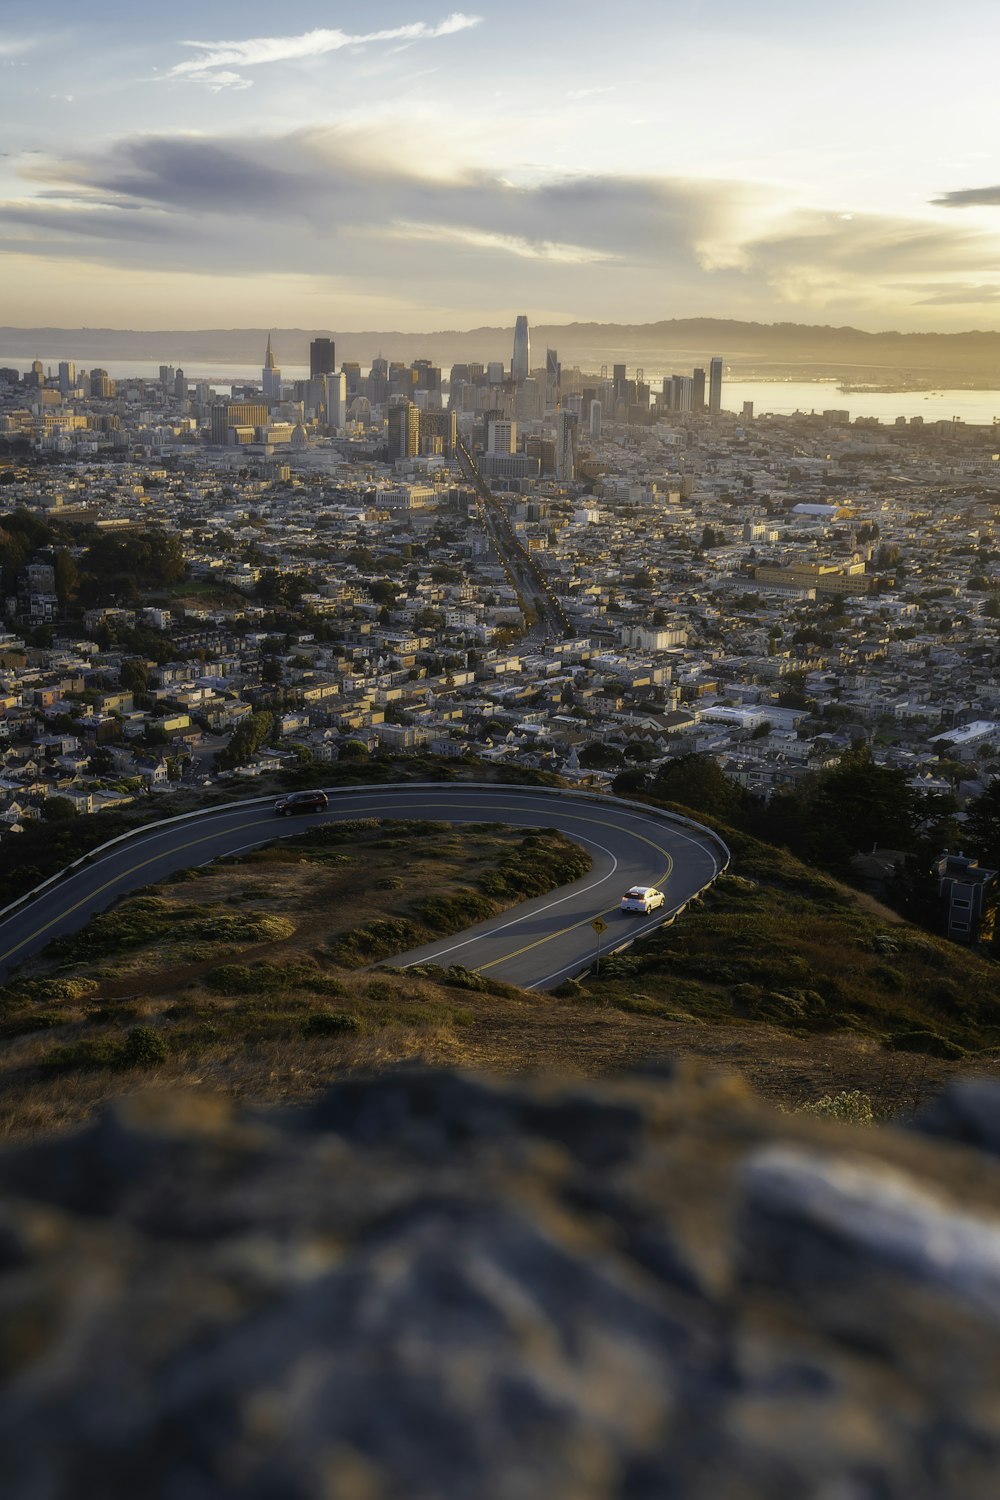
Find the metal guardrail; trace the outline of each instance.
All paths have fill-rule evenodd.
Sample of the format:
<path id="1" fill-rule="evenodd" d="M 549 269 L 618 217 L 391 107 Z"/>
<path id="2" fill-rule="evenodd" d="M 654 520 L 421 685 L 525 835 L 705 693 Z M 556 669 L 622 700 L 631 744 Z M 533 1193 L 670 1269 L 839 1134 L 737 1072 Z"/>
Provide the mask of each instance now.
<path id="1" fill-rule="evenodd" d="M 363 792 L 442 790 L 446 788 L 547 794 L 603 806 L 618 806 L 687 827 L 708 838 L 722 853 L 723 861 L 710 880 L 688 899 L 688 903 L 702 894 L 731 864 L 731 851 L 715 831 L 679 814 L 604 793 L 501 783 L 468 781 L 464 782 L 404 782 L 376 787 L 363 785 L 321 788 L 330 796 Z M 140 840 L 151 832 L 196 819 L 272 803 L 275 795 L 269 794 L 201 809 L 141 825 L 97 846 L 0 910 L 0 922 L 28 905 L 58 883 L 115 847 L 133 840 Z"/>

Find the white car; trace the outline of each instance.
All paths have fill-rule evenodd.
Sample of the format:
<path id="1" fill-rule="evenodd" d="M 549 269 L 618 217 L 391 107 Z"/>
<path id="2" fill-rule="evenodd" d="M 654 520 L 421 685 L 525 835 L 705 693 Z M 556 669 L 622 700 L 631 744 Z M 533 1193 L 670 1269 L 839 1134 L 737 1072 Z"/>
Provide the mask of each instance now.
<path id="1" fill-rule="evenodd" d="M 663 906 L 665 901 L 665 893 L 659 888 L 647 886 L 634 886 L 626 892 L 621 901 L 621 911 L 628 912 L 647 914 Z"/>

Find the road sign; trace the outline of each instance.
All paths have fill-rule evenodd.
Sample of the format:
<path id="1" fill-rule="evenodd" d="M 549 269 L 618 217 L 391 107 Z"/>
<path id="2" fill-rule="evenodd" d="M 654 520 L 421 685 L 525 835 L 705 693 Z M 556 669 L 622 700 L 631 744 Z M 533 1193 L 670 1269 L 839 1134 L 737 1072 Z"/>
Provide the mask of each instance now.
<path id="1" fill-rule="evenodd" d="M 599 916 L 593 919 L 590 924 L 599 937 L 607 928 L 607 925 L 602 918 Z"/>

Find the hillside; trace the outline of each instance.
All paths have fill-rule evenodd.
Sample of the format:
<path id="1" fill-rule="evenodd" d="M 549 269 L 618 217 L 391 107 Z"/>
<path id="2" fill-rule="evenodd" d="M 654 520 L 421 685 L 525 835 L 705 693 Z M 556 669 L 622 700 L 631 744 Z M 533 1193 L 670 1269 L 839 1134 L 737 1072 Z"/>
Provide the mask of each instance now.
<path id="1" fill-rule="evenodd" d="M 23 968 L 0 992 L 0 1132 L 21 1136 L 81 1118 L 152 1073 L 159 1083 L 201 1087 L 260 1104 L 310 1099 L 333 1078 L 412 1061 L 509 1073 L 593 1076 L 645 1061 L 685 1055 L 740 1070 L 760 1093 L 793 1108 L 842 1091 L 861 1090 L 881 1118 L 906 1115 L 958 1071 L 998 1071 L 1000 1026 L 995 964 L 921 932 L 770 846 L 730 831 L 736 870 L 679 920 L 550 996 L 492 983 L 461 970 L 393 971 L 383 965 L 392 954 L 574 877 L 586 861 L 566 840 L 484 825 L 474 835 L 441 824 L 365 822 L 324 828 L 181 876 L 129 899 Z"/>
<path id="2" fill-rule="evenodd" d="M 678 318 L 643 324 L 582 322 L 531 326 L 535 362 L 542 358 L 547 344 L 558 349 L 562 362 L 593 370 L 615 362 L 646 365 L 652 370 L 707 361 L 715 354 L 723 354 L 734 376 L 835 376 L 855 380 L 908 380 L 992 388 L 1000 385 L 1000 330 L 953 333 L 905 333 L 789 323 L 768 324 L 711 318 Z M 81 363 L 115 360 L 258 365 L 269 333 L 280 360 L 287 367 L 307 363 L 309 339 L 332 331 L 283 328 L 156 330 L 26 328 L 0 327 L 0 361 L 38 357 L 45 361 L 72 358 Z M 509 359 L 512 340 L 512 325 L 414 333 L 388 330 L 335 332 L 338 359 L 369 363 L 378 353 L 406 361 L 425 356 L 444 365 L 467 360 Z"/>

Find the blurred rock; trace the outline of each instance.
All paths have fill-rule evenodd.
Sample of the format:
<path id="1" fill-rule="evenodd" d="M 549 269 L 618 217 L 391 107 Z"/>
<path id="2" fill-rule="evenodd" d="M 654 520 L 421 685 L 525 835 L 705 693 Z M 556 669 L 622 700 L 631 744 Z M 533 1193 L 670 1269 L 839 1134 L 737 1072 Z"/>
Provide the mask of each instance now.
<path id="1" fill-rule="evenodd" d="M 988 1154 L 914 1133 L 862 1130 L 769 1112 L 737 1083 L 682 1066 L 600 1082 L 501 1081 L 414 1070 L 343 1083 L 306 1111 L 238 1113 L 217 1099 L 151 1093 L 120 1103 L 83 1131 L 9 1150 L 0 1157 L 0 1483 L 15 1500 L 699 1500 L 994 1500 L 1000 1468 L 1000 1165 Z M 988 1146 L 998 1130 L 992 1094 L 976 1094 L 974 1143 Z"/>

